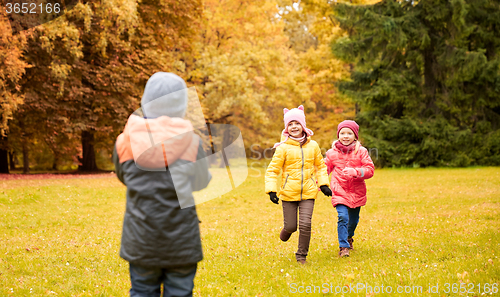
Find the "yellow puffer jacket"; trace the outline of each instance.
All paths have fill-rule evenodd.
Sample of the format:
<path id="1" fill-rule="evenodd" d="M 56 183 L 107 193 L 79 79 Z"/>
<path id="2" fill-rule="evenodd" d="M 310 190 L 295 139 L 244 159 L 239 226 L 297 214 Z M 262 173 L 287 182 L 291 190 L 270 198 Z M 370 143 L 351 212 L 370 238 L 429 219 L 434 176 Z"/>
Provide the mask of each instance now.
<path id="1" fill-rule="evenodd" d="M 318 192 L 318 188 L 323 185 L 329 185 L 327 170 L 319 145 L 308 137 L 307 142 L 302 146 L 296 141 L 290 138 L 284 143 L 277 147 L 271 162 L 267 169 L 265 177 L 265 193 L 277 192 L 279 198 L 285 201 L 298 201 L 310 199 L 315 199 Z M 277 179 L 281 169 L 283 173 L 280 190 L 278 192 Z M 318 184 L 315 183 L 317 178 Z"/>

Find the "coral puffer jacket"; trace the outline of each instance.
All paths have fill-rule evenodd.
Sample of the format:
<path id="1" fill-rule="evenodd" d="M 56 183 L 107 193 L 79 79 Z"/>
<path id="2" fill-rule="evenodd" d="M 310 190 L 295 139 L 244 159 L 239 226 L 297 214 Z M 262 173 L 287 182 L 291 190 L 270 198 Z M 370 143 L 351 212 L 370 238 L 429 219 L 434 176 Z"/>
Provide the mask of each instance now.
<path id="1" fill-rule="evenodd" d="M 328 169 L 328 175 L 332 171 L 330 186 L 332 193 L 332 204 L 334 207 L 338 204 L 342 204 L 350 208 L 356 208 L 365 205 L 367 201 L 365 180 L 371 178 L 374 173 L 374 165 L 366 148 L 360 146 L 358 141 L 356 149 L 346 154 L 342 152 L 332 144 L 332 149 L 328 150 L 326 154 L 325 163 Z M 356 177 L 343 176 L 342 170 L 347 167 L 354 168 L 361 174 Z"/>
<path id="2" fill-rule="evenodd" d="M 279 198 L 285 201 L 298 201 L 310 199 L 315 199 L 318 192 L 318 187 L 324 185 L 328 185 L 328 178 L 327 169 L 324 162 L 319 145 L 308 137 L 308 139 L 305 144 L 301 146 L 299 142 L 292 139 L 289 139 L 285 142 L 277 147 L 270 164 L 267 169 L 265 177 L 265 193 L 277 192 Z M 282 173 L 280 191 L 278 191 L 277 179 L 282 169 Z"/>

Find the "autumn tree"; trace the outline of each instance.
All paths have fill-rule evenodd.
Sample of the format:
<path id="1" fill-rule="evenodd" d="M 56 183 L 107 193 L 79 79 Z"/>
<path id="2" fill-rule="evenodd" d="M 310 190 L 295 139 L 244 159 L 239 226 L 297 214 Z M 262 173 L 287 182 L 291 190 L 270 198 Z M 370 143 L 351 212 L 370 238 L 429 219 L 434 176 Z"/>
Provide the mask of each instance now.
<path id="1" fill-rule="evenodd" d="M 27 66 L 26 62 L 22 60 L 22 53 L 26 40 L 26 34 L 11 35 L 10 25 L 3 10 L 0 14 L 0 173 L 9 173 L 8 158 L 9 151 L 8 138 L 9 132 L 8 125 L 8 121 L 12 119 L 12 115 L 23 101 L 23 95 L 20 91 L 19 81 Z"/>
<path id="2" fill-rule="evenodd" d="M 86 171 L 96 170 L 94 146 L 98 143 L 105 143 L 111 148 L 113 140 L 121 130 L 127 118 L 133 110 L 139 107 L 140 97 L 147 78 L 156 71 L 167 71 L 171 69 L 171 51 L 188 51 L 192 34 L 201 10 L 200 1 L 188 1 L 179 6 L 176 1 L 156 0 L 138 2 L 130 0 L 115 0 L 113 1 L 88 1 L 80 2 L 63 16 L 36 29 L 34 36 L 30 40 L 26 55 L 27 61 L 34 66 L 26 75 L 23 85 L 23 90 L 26 95 L 26 104 L 16 117 L 20 130 L 44 140 L 57 156 L 62 152 L 75 152 L 68 147 L 77 134 L 80 138 L 82 155 L 80 169 Z M 44 125 L 42 130 L 33 122 Z"/>
<path id="3" fill-rule="evenodd" d="M 337 22 L 348 35 L 337 40 L 333 46 L 334 54 L 354 65 L 350 80 L 341 85 L 341 90 L 359 104 L 361 110 L 357 117 L 363 129 L 365 137 L 370 146 L 379 148 L 380 153 L 379 166 L 465 166 L 473 164 L 500 165 L 500 101 L 497 94 L 500 89 L 500 59 L 498 53 L 500 42 L 500 6 L 497 1 L 483 0 L 466 2 L 462 0 L 454 1 L 437 0 L 407 1 L 386 0 L 372 6 L 355 6 L 348 4 L 334 4 L 334 10 Z"/>
<path id="4" fill-rule="evenodd" d="M 338 123 L 346 119 L 354 119 L 356 111 L 356 106 L 352 99 L 339 92 L 336 84 L 348 77 L 350 66 L 336 57 L 332 52 L 330 46 L 331 42 L 342 37 L 345 33 L 333 19 L 330 1 L 316 0 L 278 0 L 280 18 L 284 23 L 284 31 L 289 40 L 290 47 L 297 53 L 299 70 L 305 73 L 306 81 L 312 97 L 306 102 L 306 112 L 315 116 L 308 123 L 315 133 L 314 139 L 325 149 L 330 147 L 332 140 L 336 138 L 336 127 Z M 368 4 L 378 2 L 371 0 L 358 0 L 349 2 L 355 5 Z"/>
<path id="5" fill-rule="evenodd" d="M 282 128 L 283 107 L 293 107 L 308 101 L 310 97 L 309 89 L 305 83 L 305 76 L 298 68 L 298 61 L 295 52 L 288 47 L 288 40 L 283 31 L 283 22 L 277 17 L 278 11 L 275 1 L 254 1 L 234 0 L 221 2 L 212 0 L 206 0 L 203 6 L 203 21 L 199 38 L 195 44 L 196 50 L 194 56 L 181 58 L 182 63 L 178 68 L 190 84 L 197 87 L 208 123 L 234 124 L 241 129 L 248 149 L 253 143 L 265 149 L 278 141 Z"/>

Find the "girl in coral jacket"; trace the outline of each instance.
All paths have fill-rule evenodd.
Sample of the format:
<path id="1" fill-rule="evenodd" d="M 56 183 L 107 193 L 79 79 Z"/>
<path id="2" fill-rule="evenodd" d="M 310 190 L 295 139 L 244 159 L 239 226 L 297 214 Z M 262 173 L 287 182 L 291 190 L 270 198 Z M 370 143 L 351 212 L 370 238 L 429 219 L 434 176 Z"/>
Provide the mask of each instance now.
<path id="1" fill-rule="evenodd" d="M 269 195 L 272 202 L 277 205 L 280 197 L 282 202 L 284 221 L 284 227 L 280 234 L 280 239 L 285 242 L 290 238 L 291 234 L 297 230 L 297 210 L 299 214 L 299 236 L 298 249 L 296 253 L 296 259 L 300 264 L 305 264 L 310 242 L 311 230 L 311 222 L 315 199 L 318 193 L 318 184 L 323 193 L 328 196 L 332 194 L 328 186 L 328 175 L 318 143 L 309 138 L 313 133 L 306 125 L 304 110 L 302 105 L 291 110 L 284 108 L 284 120 L 285 128 L 282 132 L 281 142 L 274 144 L 276 149 L 271 162 L 267 169 L 265 177 L 265 192 Z M 280 171 L 282 171 L 281 186 L 278 192 L 277 181 Z"/>
<path id="2" fill-rule="evenodd" d="M 363 147 L 358 140 L 359 126 L 355 121 L 347 120 L 342 122 L 338 125 L 337 134 L 338 140 L 334 141 L 331 149 L 327 151 L 325 161 L 329 175 L 332 172 L 330 185 L 332 192 L 332 205 L 336 208 L 338 215 L 338 222 L 337 227 L 340 252 L 339 250 L 339 257 L 345 257 L 349 256 L 349 252 L 353 247 L 353 241 L 354 232 L 359 221 L 360 208 L 366 204 L 366 187 L 365 180 L 371 178 L 374 173 L 374 165 L 366 148 Z"/>

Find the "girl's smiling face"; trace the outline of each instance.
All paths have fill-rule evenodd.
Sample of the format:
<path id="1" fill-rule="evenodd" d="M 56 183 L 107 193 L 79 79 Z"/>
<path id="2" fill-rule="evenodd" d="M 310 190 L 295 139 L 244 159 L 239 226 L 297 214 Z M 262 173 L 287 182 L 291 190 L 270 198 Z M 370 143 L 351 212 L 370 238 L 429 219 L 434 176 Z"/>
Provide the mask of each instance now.
<path id="1" fill-rule="evenodd" d="M 343 128 L 339 131 L 339 140 L 342 144 L 346 146 L 351 144 L 354 140 L 355 139 L 355 135 L 353 131 L 349 128 L 345 128 L 347 127 Z"/>
<path id="2" fill-rule="evenodd" d="M 296 121 L 292 121 L 288 124 L 287 131 L 290 136 L 298 138 L 298 137 L 302 137 L 303 131 L 303 129 L 300 123 Z"/>

